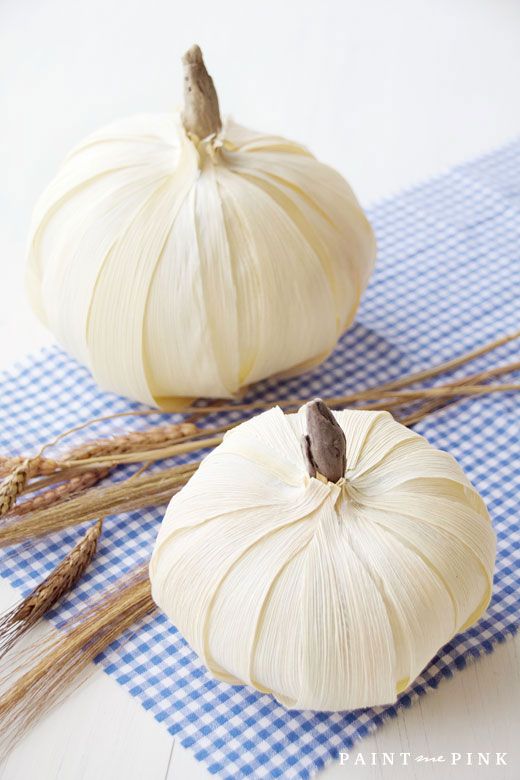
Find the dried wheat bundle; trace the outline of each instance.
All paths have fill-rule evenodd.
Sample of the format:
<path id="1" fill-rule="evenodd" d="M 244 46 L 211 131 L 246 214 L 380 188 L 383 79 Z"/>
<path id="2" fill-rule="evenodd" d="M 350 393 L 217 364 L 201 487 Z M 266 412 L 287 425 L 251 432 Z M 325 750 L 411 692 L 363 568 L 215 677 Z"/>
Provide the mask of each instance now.
<path id="1" fill-rule="evenodd" d="M 0 461 L 0 474 L 8 474 L 0 487 L 0 515 L 16 512 L 17 518 L 68 500 L 74 495 L 94 486 L 107 473 L 92 467 L 109 468 L 119 464 L 150 462 L 215 446 L 222 440 L 219 435 L 237 423 L 225 425 L 212 429 L 197 428 L 191 421 L 158 426 L 145 431 L 132 431 L 105 439 L 98 439 L 77 445 L 58 460 L 44 457 L 43 451 L 71 432 L 80 430 L 98 421 L 135 414 L 131 412 L 90 420 L 60 435 L 52 442 L 44 445 L 36 457 L 29 459 L 21 456 L 3 457 Z M 325 399 L 330 405 L 393 410 L 397 419 L 406 424 L 414 424 L 424 417 L 452 400 L 496 392 L 510 392 L 520 389 L 520 385 L 512 383 L 498 384 L 484 384 L 491 378 L 506 374 L 518 368 L 517 362 L 433 387 L 412 387 L 417 383 L 454 369 L 520 336 L 520 332 L 514 332 L 433 368 L 410 375 L 377 388 Z M 244 412 L 269 406 L 263 402 L 249 404 L 219 405 L 192 408 L 194 415 L 200 417 L 211 413 L 231 410 Z M 44 491 L 14 510 L 14 506 L 21 493 Z M 303 405 L 306 399 L 279 400 L 279 405 L 285 408 Z M 406 406 L 425 400 L 424 405 L 406 414 Z M 152 410 L 139 410 L 136 414 L 156 413 Z M 60 482 L 57 488 L 50 487 Z"/>
<path id="2" fill-rule="evenodd" d="M 94 518 L 103 514 L 112 514 L 144 507 L 164 505 L 188 480 L 198 464 L 169 468 L 141 478 L 129 488 L 123 483 L 92 489 L 96 480 L 81 474 L 91 474 L 94 468 L 106 468 L 125 463 L 146 463 L 217 446 L 222 439 L 222 434 L 238 423 L 234 422 L 214 429 L 200 428 L 191 423 L 177 423 L 78 445 L 62 459 L 56 472 L 25 486 L 25 491 L 48 488 L 65 476 L 69 479 L 57 488 L 40 493 L 32 499 L 10 511 L 8 521 L 0 530 L 0 547 L 12 544 Z M 499 392 L 509 392 L 520 389 L 520 384 L 484 384 L 489 380 L 512 372 L 520 367 L 518 361 L 432 387 L 412 387 L 417 383 L 454 369 L 520 336 L 519 332 L 495 340 L 473 351 L 428 370 L 413 374 L 380 387 L 325 400 L 331 405 L 370 409 L 392 409 L 396 419 L 407 425 L 413 425 L 434 411 L 463 397 Z M 232 409 L 245 412 L 256 405 L 255 404 L 229 406 L 196 407 L 197 415 L 204 416 L 210 413 Z M 304 398 L 278 402 L 283 407 L 304 404 Z M 72 430 L 80 430 L 96 421 L 92 419 Z M 118 413 L 115 417 L 126 416 L 133 413 Z M 65 431 L 58 439 L 70 433 Z M 81 489 L 90 483 L 90 489 Z M 412 411 L 406 411 L 414 404 Z"/>
<path id="3" fill-rule="evenodd" d="M 125 630 L 156 609 L 151 597 L 147 566 L 142 564 L 129 574 L 124 576 L 104 593 L 88 603 L 63 631 L 53 633 L 45 645 L 40 643 L 33 646 L 23 660 L 25 670 L 11 670 L 0 681 L 0 761 L 38 718 L 57 702 L 82 671 Z M 21 674 L 12 682 L 17 672 Z"/>
<path id="4" fill-rule="evenodd" d="M 38 491 L 59 481 L 59 486 L 40 494 L 16 507 L 16 515 L 20 516 L 49 507 L 93 486 L 108 473 L 110 467 L 117 465 L 155 461 L 212 447 L 220 443 L 222 436 L 198 438 L 208 432 L 191 424 L 164 426 L 170 428 L 184 429 L 178 438 L 170 439 L 169 445 L 162 437 L 163 431 L 152 429 L 141 436 L 132 431 L 117 438 L 121 441 L 112 447 L 112 440 L 90 442 L 77 448 L 59 461 L 44 460 L 40 455 L 36 459 L 41 470 L 37 473 L 50 475 L 48 479 L 29 482 L 32 460 L 25 458 L 20 462 L 18 458 L 4 459 L 4 469 L 12 468 L 0 486 L 0 516 L 12 513 L 18 497 L 23 493 Z M 468 378 L 444 385 L 414 390 L 375 390 L 324 399 L 330 404 L 341 406 L 348 405 L 369 409 L 394 409 L 396 418 L 406 424 L 413 424 L 451 399 L 500 392 L 510 392 L 520 390 L 520 384 L 508 383 L 498 385 L 470 384 Z M 429 403 L 409 416 L 400 415 L 398 409 L 414 402 L 431 399 Z M 485 379 L 514 371 L 518 366 L 517 362 L 480 374 Z M 305 402 L 301 399 L 288 402 L 281 401 L 279 405 L 288 408 Z M 222 407 L 222 411 L 232 408 L 244 412 L 251 407 L 237 405 L 233 407 Z M 234 423 L 211 431 L 229 429 Z M 109 468 L 92 468 L 105 465 Z M 365 406 L 359 401 L 367 401 Z M 128 505 L 128 509 L 137 507 Z"/>
<path id="5" fill-rule="evenodd" d="M 67 500 L 26 514 L 10 516 L 5 524 L 0 525 L 0 548 L 22 542 L 33 537 L 37 537 L 102 516 L 119 513 L 149 506 L 160 506 L 166 504 L 174 493 L 182 487 L 198 467 L 199 462 L 173 467 L 149 474 L 138 476 L 132 479 L 94 488 Z"/>
<path id="6" fill-rule="evenodd" d="M 0 487 L 0 517 L 13 510 L 19 496 L 23 493 L 39 491 L 56 483 L 61 483 L 56 487 L 35 496 L 16 509 L 19 515 L 54 504 L 92 486 L 107 475 L 109 468 L 93 469 L 92 464 L 100 462 L 113 466 L 123 462 L 140 462 L 141 458 L 132 458 L 131 452 L 147 451 L 149 460 L 167 457 L 163 452 L 168 446 L 198 433 L 196 426 L 188 422 L 163 425 L 144 431 L 132 431 L 112 437 L 85 442 L 72 448 L 61 459 L 51 459 L 43 456 L 42 452 L 65 436 L 94 422 L 92 421 L 65 432 L 52 442 L 45 445 L 33 459 L 21 456 L 3 457 L 0 463 L 0 473 L 6 475 Z M 88 466 L 88 472 L 74 473 L 74 466 Z M 48 480 L 34 479 L 45 475 Z"/>

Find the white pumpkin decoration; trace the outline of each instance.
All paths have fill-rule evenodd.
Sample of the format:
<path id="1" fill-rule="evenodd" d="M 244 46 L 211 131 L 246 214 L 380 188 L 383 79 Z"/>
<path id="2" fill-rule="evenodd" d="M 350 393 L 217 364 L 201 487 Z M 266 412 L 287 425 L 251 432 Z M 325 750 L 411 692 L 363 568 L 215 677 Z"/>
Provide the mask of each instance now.
<path id="1" fill-rule="evenodd" d="M 302 371 L 324 359 L 334 347 L 339 336 L 351 324 L 374 263 L 375 247 L 373 232 L 351 189 L 338 173 L 318 161 L 298 143 L 246 129 L 231 120 L 221 122 L 216 94 L 197 46 L 185 54 L 186 82 L 184 113 L 138 116 L 116 122 L 90 136 L 71 152 L 36 206 L 31 233 L 28 284 L 34 310 L 66 349 L 89 368 L 102 387 L 162 408 L 175 408 L 179 399 L 197 397 L 232 397 L 249 384 L 273 374 Z"/>
<path id="2" fill-rule="evenodd" d="M 439 649 L 458 632 L 475 622 L 486 609 L 491 594 L 496 540 L 484 502 L 451 456 L 434 448 L 424 438 L 396 422 L 388 412 L 339 411 L 331 417 L 345 434 L 347 468 L 337 482 L 326 481 L 319 469 L 310 477 L 299 444 L 308 422 L 311 459 L 316 447 L 310 430 L 311 414 L 321 402 L 314 402 L 295 414 L 284 414 L 278 407 L 261 414 L 227 433 L 222 444 L 207 456 L 190 482 L 171 501 L 158 535 L 150 566 L 153 598 L 200 656 L 212 675 L 231 684 L 245 683 L 273 695 L 289 709 L 342 710 L 390 703 L 415 679 Z"/>

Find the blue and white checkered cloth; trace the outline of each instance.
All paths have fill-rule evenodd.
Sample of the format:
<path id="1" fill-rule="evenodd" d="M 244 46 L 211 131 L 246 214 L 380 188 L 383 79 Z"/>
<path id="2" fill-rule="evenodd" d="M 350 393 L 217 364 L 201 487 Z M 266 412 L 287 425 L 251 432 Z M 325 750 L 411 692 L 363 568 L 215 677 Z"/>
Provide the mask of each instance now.
<path id="1" fill-rule="evenodd" d="M 520 401 L 518 395 L 496 394 L 454 404 L 422 421 L 416 428 L 436 446 L 452 452 L 487 502 L 498 537 L 498 555 L 493 602 L 481 622 L 447 644 L 395 706 L 330 714 L 285 711 L 275 700 L 245 687 L 231 687 L 213 680 L 176 630 L 160 615 L 148 618 L 109 649 L 100 660 L 103 667 L 213 772 L 224 778 L 307 778 L 399 710 L 427 691 L 516 630 L 520 621 Z M 378 265 L 355 324 L 326 363 L 302 377 L 281 382 L 263 381 L 247 399 L 295 396 L 335 395 L 373 385 L 439 363 L 520 327 L 520 140 L 383 202 L 370 211 L 379 242 Z M 98 390 L 87 371 L 55 346 L 26 362 L 0 381 L 0 452 L 33 454 L 40 443 L 87 418 L 137 408 L 135 404 Z M 51 618 L 56 622 L 73 614 L 88 597 L 148 557 L 163 511 L 149 509 L 107 518 L 98 553 L 86 577 Z M 85 530 L 76 528 L 0 552 L 0 574 L 23 592 L 31 590 L 48 572 Z M 520 358 L 518 342 L 511 342 L 456 373 L 461 375 Z M 126 418 L 94 426 L 92 436 L 149 427 L 150 418 Z"/>

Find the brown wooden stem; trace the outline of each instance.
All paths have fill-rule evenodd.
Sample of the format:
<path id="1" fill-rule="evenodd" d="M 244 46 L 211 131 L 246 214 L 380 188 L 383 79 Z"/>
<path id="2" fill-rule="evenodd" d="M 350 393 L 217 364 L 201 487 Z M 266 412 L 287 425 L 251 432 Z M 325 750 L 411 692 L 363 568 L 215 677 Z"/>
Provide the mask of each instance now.
<path id="1" fill-rule="evenodd" d="M 182 115 L 184 127 L 188 133 L 202 140 L 221 131 L 222 124 L 220 115 L 218 97 L 211 77 L 206 70 L 201 50 L 198 45 L 194 45 L 186 53 L 182 59 L 184 70 L 184 110 Z"/>
<path id="2" fill-rule="evenodd" d="M 315 399 L 306 405 L 307 434 L 302 437 L 302 450 L 310 477 L 315 477 L 320 474 L 330 481 L 335 482 L 344 477 L 346 468 L 346 439 L 342 429 L 325 403 L 320 399 Z"/>

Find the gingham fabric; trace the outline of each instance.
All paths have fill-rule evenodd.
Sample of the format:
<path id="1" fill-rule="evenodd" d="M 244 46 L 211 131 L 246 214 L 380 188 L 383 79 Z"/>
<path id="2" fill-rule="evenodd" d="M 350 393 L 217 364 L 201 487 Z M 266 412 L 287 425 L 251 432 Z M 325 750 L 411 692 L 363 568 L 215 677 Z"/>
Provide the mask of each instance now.
<path id="1" fill-rule="evenodd" d="M 111 647 L 98 662 L 214 773 L 224 778 L 307 778 L 366 734 L 441 681 L 515 631 L 520 620 L 519 522 L 520 508 L 520 395 L 503 394 L 462 401 L 430 416 L 416 427 L 432 444 L 453 453 L 486 500 L 498 538 L 498 556 L 493 601 L 481 622 L 447 644 L 395 706 L 330 714 L 286 711 L 271 698 L 244 687 L 231 687 L 213 680 L 179 634 L 161 614 L 148 618 Z M 383 202 L 369 211 L 380 243 L 378 265 L 356 321 L 327 362 L 305 376 L 287 381 L 265 381 L 247 399 L 338 394 L 376 384 L 439 363 L 520 327 L 520 140 Z M 54 346 L 1 379 L 1 453 L 34 453 L 37 445 L 88 418 L 138 407 L 123 399 L 99 391 L 86 370 Z M 149 509 L 107 519 L 98 554 L 83 581 L 51 617 L 56 623 L 68 618 L 90 596 L 148 557 L 162 516 L 162 509 Z M 77 528 L 0 552 L 0 573 L 22 592 L 32 589 L 48 572 L 85 530 Z M 519 342 L 512 342 L 456 372 L 460 375 L 520 359 Z M 142 430 L 151 424 L 150 418 L 123 419 L 94 426 L 91 435 L 114 433 L 129 427 Z"/>

